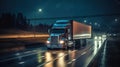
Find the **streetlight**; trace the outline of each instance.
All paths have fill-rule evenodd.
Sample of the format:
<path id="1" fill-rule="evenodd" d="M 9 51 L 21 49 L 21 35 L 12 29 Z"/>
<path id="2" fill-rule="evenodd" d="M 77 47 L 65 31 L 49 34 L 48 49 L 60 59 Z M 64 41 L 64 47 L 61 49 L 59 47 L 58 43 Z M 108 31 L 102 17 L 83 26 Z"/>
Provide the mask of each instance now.
<path id="1" fill-rule="evenodd" d="M 42 12 L 42 9 L 40 8 L 39 7 L 38 12 Z"/>
<path id="2" fill-rule="evenodd" d="M 89 23 L 92 24 L 92 22 Z"/>
<path id="3" fill-rule="evenodd" d="M 87 21 L 88 20 L 84 20 L 85 24 Z"/>
<path id="4" fill-rule="evenodd" d="M 34 35 L 35 38 L 35 34 L 36 30 L 35 32 L 36 27 L 35 29 L 36 24 L 34 24 L 34 33 L 33 31 Z M 38 13 L 42 12 L 42 10 L 40 7 L 37 12 L 37 13 L 40 12 Z M 34 17 L 37 17 L 36 12 L 35 14 L 36 16 Z"/>
<path id="5" fill-rule="evenodd" d="M 98 24 L 99 23 L 95 22 L 94 25 L 97 26 Z"/>

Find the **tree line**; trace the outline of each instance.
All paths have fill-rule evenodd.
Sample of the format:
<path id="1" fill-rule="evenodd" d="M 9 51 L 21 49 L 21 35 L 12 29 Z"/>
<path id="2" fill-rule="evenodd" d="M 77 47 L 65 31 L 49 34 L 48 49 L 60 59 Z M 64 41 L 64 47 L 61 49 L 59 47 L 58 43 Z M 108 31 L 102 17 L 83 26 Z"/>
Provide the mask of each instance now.
<path id="1" fill-rule="evenodd" d="M 0 29 L 18 29 L 27 31 L 31 31 L 34 32 L 32 31 L 36 32 L 34 31 L 39 32 L 47 33 L 47 31 L 50 26 L 45 24 L 41 24 L 35 25 L 30 24 L 30 23 L 25 16 L 24 17 L 22 13 L 15 14 L 7 13 L 2 13 L 2 15 L 0 17 Z"/>

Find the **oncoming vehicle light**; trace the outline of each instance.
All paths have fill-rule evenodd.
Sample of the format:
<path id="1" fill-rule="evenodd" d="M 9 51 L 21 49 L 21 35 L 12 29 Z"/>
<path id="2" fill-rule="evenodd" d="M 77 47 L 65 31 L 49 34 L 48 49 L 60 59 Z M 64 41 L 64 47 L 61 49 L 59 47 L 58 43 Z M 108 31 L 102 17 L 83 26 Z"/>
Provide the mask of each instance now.
<path id="1" fill-rule="evenodd" d="M 99 35 L 99 39 L 102 39 L 101 35 L 100 37 Z"/>
<path id="2" fill-rule="evenodd" d="M 60 44 L 63 44 L 65 42 L 62 40 L 60 40 Z"/>

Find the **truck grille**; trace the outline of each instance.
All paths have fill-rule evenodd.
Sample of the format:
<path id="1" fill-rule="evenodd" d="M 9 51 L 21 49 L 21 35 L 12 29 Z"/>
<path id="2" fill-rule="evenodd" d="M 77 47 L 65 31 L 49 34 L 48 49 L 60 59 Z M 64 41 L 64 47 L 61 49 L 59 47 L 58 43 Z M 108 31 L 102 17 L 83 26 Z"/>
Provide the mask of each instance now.
<path id="1" fill-rule="evenodd" d="M 51 44 L 54 45 L 58 44 L 58 36 L 51 36 Z"/>

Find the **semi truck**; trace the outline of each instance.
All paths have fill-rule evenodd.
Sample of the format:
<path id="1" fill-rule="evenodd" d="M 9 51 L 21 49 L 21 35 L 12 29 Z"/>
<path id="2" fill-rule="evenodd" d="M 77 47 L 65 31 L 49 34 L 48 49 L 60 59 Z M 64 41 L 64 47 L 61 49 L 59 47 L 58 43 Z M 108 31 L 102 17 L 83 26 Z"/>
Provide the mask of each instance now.
<path id="1" fill-rule="evenodd" d="M 51 49 L 58 48 L 71 48 L 73 47 L 78 48 L 82 47 L 86 45 L 86 40 L 92 37 L 91 30 L 92 32 L 91 28 L 92 30 L 91 26 L 80 22 L 78 22 L 74 20 L 57 20 L 48 31 L 49 33 L 49 37 L 47 41 L 46 40 L 47 46 L 47 47 Z"/>

